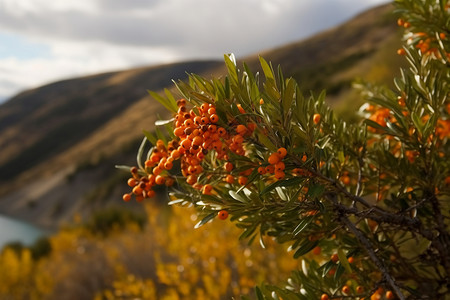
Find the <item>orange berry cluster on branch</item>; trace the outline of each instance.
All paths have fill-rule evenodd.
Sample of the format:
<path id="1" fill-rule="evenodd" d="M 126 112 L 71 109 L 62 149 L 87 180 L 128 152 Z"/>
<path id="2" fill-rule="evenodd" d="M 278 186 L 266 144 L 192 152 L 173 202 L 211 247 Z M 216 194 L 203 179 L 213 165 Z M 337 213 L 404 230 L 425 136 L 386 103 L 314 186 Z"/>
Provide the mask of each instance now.
<path id="1" fill-rule="evenodd" d="M 230 173 L 234 166 L 228 160 L 229 153 L 232 152 L 238 155 L 245 155 L 244 142 L 246 136 L 250 136 L 256 128 L 256 124 L 250 122 L 247 126 L 234 122 L 224 127 L 218 125 L 219 117 L 213 104 L 204 103 L 189 110 L 185 99 L 177 101 L 178 110 L 175 116 L 174 128 L 173 132 L 176 138 L 168 143 L 167 148 L 162 141 L 158 139 L 157 144 L 149 158 L 145 163 L 146 178 L 140 177 L 134 180 L 147 182 L 151 184 L 163 184 L 168 182 L 173 184 L 174 178 L 167 172 L 172 169 L 174 160 L 181 160 L 181 172 L 187 183 L 205 194 L 211 194 L 214 190 L 212 184 L 200 184 L 197 177 L 204 172 L 202 163 L 206 155 L 211 151 L 215 151 L 217 161 L 224 161 L 226 175 L 221 172 L 214 172 L 222 175 L 226 183 L 234 183 L 234 177 Z M 138 201 L 154 194 L 151 189 L 145 193 L 140 194 L 132 193 L 124 195 L 124 200 L 129 202 L 132 194 L 136 194 Z M 247 182 L 245 177 L 249 175 L 248 170 L 240 173 L 239 183 L 243 185 Z M 245 113 L 241 106 L 237 106 L 241 113 Z M 226 120 L 222 120 L 222 124 L 226 124 Z"/>
<path id="2" fill-rule="evenodd" d="M 258 170 L 259 174 L 263 175 L 265 174 L 274 175 L 274 176 L 276 180 L 280 180 L 284 178 L 285 176 L 285 163 L 282 161 L 287 154 L 287 152 L 286 148 L 282 147 L 277 150 L 278 151 L 273 153 L 269 156 L 267 162 L 268 160 L 269 165 L 265 167 L 259 167 Z"/>

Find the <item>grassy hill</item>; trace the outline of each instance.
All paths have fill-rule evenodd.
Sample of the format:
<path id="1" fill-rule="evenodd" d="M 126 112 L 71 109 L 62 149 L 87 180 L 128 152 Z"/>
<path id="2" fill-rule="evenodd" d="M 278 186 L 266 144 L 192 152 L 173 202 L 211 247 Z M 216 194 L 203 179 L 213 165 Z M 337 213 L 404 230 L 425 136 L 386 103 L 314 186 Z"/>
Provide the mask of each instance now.
<path id="1" fill-rule="evenodd" d="M 0 204 L 0 212 L 28 220 L 37 224 L 50 227 L 69 221 L 75 214 L 88 215 L 91 211 L 109 204 L 121 204 L 120 195 L 127 188 L 124 184 L 124 174 L 114 169 L 114 164 L 133 164 L 135 152 L 142 135 L 142 129 L 151 130 L 158 116 L 167 117 L 167 112 L 155 101 L 147 96 L 146 89 L 161 91 L 172 86 L 171 79 L 185 79 L 187 72 L 200 74 L 206 77 L 222 75 L 226 71 L 221 61 L 196 61 L 127 70 L 61 81 L 21 93 L 0 106 Z M 357 107 L 357 98 L 350 88 L 352 81 L 357 77 L 380 82 L 400 66 L 395 50 L 399 47 L 398 34 L 391 6 L 385 5 L 370 10 L 339 26 L 305 40 L 262 52 L 239 60 L 245 62 L 254 70 L 258 70 L 258 55 L 262 55 L 275 66 L 280 65 L 286 76 L 294 76 L 305 90 L 311 89 L 315 93 L 324 88 L 328 89 L 330 103 L 337 107 Z"/>

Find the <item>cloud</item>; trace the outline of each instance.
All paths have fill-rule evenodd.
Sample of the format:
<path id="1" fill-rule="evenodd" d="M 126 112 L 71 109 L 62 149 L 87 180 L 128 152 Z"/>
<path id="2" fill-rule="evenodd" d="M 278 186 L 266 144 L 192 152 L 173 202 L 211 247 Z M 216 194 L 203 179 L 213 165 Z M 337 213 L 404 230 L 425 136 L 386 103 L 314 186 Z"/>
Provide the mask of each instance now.
<path id="1" fill-rule="evenodd" d="M 16 35 L 37 47 L 29 50 L 31 58 L 18 57 L 12 48 L 9 56 L 0 51 L 0 65 L 8 67 L 10 71 L 21 75 L 0 75 L 0 85 L 10 82 L 16 82 L 10 86 L 26 87 L 59 78 L 134 66 L 197 58 L 212 58 L 221 59 L 223 53 L 234 52 L 238 57 L 300 39 L 341 22 L 367 7 L 386 1 L 380 0 L 361 1 L 357 0 L 337 0 L 333 1 L 319 0 L 302 1 L 294 0 L 146 0 L 66 0 L 62 1 L 44 0 L 0 0 L 0 44 L 2 43 L 1 34 Z M 38 47 L 41 51 L 39 55 L 31 55 Z M 42 53 L 43 48 L 48 52 Z"/>

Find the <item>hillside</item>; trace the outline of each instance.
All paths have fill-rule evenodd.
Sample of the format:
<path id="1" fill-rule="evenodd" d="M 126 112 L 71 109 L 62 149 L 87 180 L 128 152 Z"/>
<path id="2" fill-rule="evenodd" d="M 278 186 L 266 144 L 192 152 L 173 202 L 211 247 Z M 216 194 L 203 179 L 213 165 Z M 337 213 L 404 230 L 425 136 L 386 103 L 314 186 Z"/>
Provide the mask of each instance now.
<path id="1" fill-rule="evenodd" d="M 114 169 L 114 164 L 133 164 L 137 146 L 142 135 L 142 128 L 151 130 L 158 114 L 167 116 L 165 110 L 145 93 L 147 89 L 158 91 L 172 87 L 171 79 L 186 79 L 185 72 L 201 74 L 206 77 L 219 76 L 225 72 L 222 61 L 197 61 L 127 70 L 62 81 L 21 93 L 0 106 L 0 208 L 0 212 L 31 221 L 42 226 L 50 227 L 69 221 L 75 214 L 88 215 L 93 209 L 100 208 L 107 204 L 120 204 L 120 195 L 125 188 L 123 181 L 125 175 Z M 399 43 L 391 5 L 385 5 L 366 12 L 339 26 L 305 40 L 262 52 L 242 59 L 254 70 L 258 70 L 258 54 L 273 62 L 274 66 L 281 65 L 285 75 L 295 77 L 304 89 L 316 92 L 325 87 L 329 90 L 331 102 L 335 105 L 352 102 L 355 96 L 350 91 L 351 82 L 357 77 L 382 82 L 385 75 L 397 69 L 399 64 L 395 51 Z"/>

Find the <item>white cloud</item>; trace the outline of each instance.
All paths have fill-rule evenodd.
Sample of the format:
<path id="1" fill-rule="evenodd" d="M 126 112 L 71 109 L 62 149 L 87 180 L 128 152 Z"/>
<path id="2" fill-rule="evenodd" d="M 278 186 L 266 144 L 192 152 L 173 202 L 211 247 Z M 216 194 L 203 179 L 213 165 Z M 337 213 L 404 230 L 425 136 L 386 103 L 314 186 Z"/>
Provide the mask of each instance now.
<path id="1" fill-rule="evenodd" d="M 197 58 L 214 58 L 221 59 L 223 53 L 234 52 L 238 57 L 300 39 L 340 22 L 369 6 L 386 1 L 382 0 L 361 1 L 357 0 L 337 0 L 333 1 L 319 0 L 300 1 L 296 0 L 134 0 L 66 0 L 62 1 L 46 0 L 0 0 L 0 33 L 4 32 L 17 35 L 32 42 L 45 45 L 49 49 L 45 57 L 26 59 L 15 58 L 13 48 L 10 56 L 0 57 L 0 66 L 7 68 L 10 72 L 0 74 L 0 96 L 17 92 L 17 87 L 24 88 L 36 85 L 63 77 L 68 77 L 139 65 L 145 65 L 178 60 Z"/>

